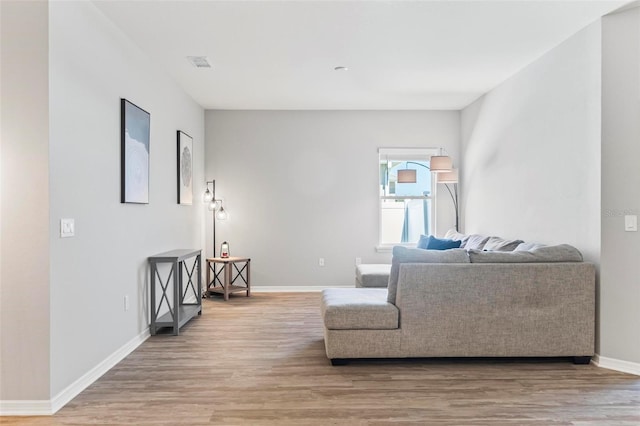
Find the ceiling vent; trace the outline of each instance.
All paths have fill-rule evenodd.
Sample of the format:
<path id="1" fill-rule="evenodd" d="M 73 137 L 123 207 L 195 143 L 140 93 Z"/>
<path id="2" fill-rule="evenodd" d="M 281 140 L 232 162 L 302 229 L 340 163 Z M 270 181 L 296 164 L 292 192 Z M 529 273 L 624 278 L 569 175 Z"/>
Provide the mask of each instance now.
<path id="1" fill-rule="evenodd" d="M 194 66 L 197 68 L 211 68 L 211 65 L 208 60 L 207 57 L 203 56 L 187 56 L 188 61 Z"/>

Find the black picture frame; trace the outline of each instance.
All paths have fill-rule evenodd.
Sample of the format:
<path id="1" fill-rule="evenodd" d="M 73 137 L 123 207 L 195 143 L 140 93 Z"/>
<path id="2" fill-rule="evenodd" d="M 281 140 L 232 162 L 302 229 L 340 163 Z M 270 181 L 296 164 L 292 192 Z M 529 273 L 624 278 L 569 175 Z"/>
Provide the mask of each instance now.
<path id="1" fill-rule="evenodd" d="M 149 198 L 150 141 L 150 114 L 146 111 L 126 99 L 121 98 L 121 203 L 148 204 Z"/>
<path id="2" fill-rule="evenodd" d="M 186 133 L 179 130 L 177 132 L 177 203 L 181 205 L 192 205 L 193 201 L 193 138 Z"/>

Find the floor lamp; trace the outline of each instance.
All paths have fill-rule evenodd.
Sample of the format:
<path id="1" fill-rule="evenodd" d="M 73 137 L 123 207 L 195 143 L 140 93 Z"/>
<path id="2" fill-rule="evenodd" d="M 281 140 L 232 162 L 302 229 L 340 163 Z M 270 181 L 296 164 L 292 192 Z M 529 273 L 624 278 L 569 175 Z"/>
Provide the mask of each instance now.
<path id="1" fill-rule="evenodd" d="M 215 180 L 210 181 L 206 181 L 206 189 L 203 195 L 203 202 L 207 204 L 208 210 L 213 212 L 213 222 L 212 220 L 213 228 L 213 257 L 216 257 L 216 220 L 226 220 L 228 216 L 222 205 L 222 200 L 216 198 L 215 189 Z M 209 190 L 209 183 L 212 187 L 212 191 Z"/>
<path id="2" fill-rule="evenodd" d="M 437 173 L 436 183 L 440 184 L 444 184 L 448 191 L 452 199 L 455 211 L 455 227 L 456 231 L 459 231 L 459 219 L 458 196 L 458 169 L 453 169 L 448 172 L 443 172 Z M 449 184 L 452 184 L 453 190 L 449 187 Z"/>
<path id="3" fill-rule="evenodd" d="M 451 197 L 454 206 L 455 214 L 455 228 L 457 232 L 459 229 L 458 190 L 457 192 L 458 174 L 458 170 L 453 168 L 451 158 L 447 156 L 432 156 L 430 162 L 431 168 L 425 165 L 417 162 L 409 161 L 404 162 L 407 164 L 412 164 L 423 167 L 436 174 L 436 183 L 445 185 Z M 397 183 L 417 183 L 416 169 L 407 169 L 398 170 L 397 177 Z M 448 186 L 453 183 L 453 190 Z"/>

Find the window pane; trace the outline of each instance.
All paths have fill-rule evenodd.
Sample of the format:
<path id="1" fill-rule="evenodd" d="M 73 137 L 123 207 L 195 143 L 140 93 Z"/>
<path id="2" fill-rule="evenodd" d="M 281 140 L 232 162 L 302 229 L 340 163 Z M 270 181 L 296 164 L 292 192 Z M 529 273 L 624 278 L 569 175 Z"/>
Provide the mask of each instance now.
<path id="1" fill-rule="evenodd" d="M 423 199 L 412 199 L 402 200 L 381 200 L 381 244 L 416 243 L 421 234 L 429 234 L 431 204 L 431 200 Z"/>
<path id="2" fill-rule="evenodd" d="M 380 225 L 379 243 L 383 245 L 406 244 L 413 244 L 417 242 L 421 234 L 430 234 L 432 225 L 432 206 L 431 193 L 433 185 L 429 159 L 433 155 L 437 155 L 438 150 L 429 148 L 379 148 L 379 163 Z"/>
<path id="3" fill-rule="evenodd" d="M 416 196 L 426 196 L 430 195 L 431 187 L 431 175 L 428 161 L 389 161 L 382 159 L 380 166 L 380 195 L 387 195 Z M 407 169 L 415 170 L 415 183 L 398 183 L 398 171 Z"/>

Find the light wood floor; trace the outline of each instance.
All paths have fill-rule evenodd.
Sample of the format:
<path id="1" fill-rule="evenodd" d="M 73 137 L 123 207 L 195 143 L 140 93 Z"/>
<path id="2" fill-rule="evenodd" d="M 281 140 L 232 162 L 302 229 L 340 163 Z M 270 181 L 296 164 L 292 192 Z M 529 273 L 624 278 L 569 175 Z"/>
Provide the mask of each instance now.
<path id="1" fill-rule="evenodd" d="M 52 417 L 1 418 L 2 425 L 161 425 L 527 425 L 640 425 L 640 377 L 589 366 L 577 366 L 566 360 L 369 360 L 353 362 L 346 366 L 332 367 L 325 356 L 318 293 L 255 293 L 249 298 L 235 294 L 227 303 L 217 298 L 204 300 L 203 315 L 187 324 L 179 336 L 165 335 L 154 336 Z"/>

